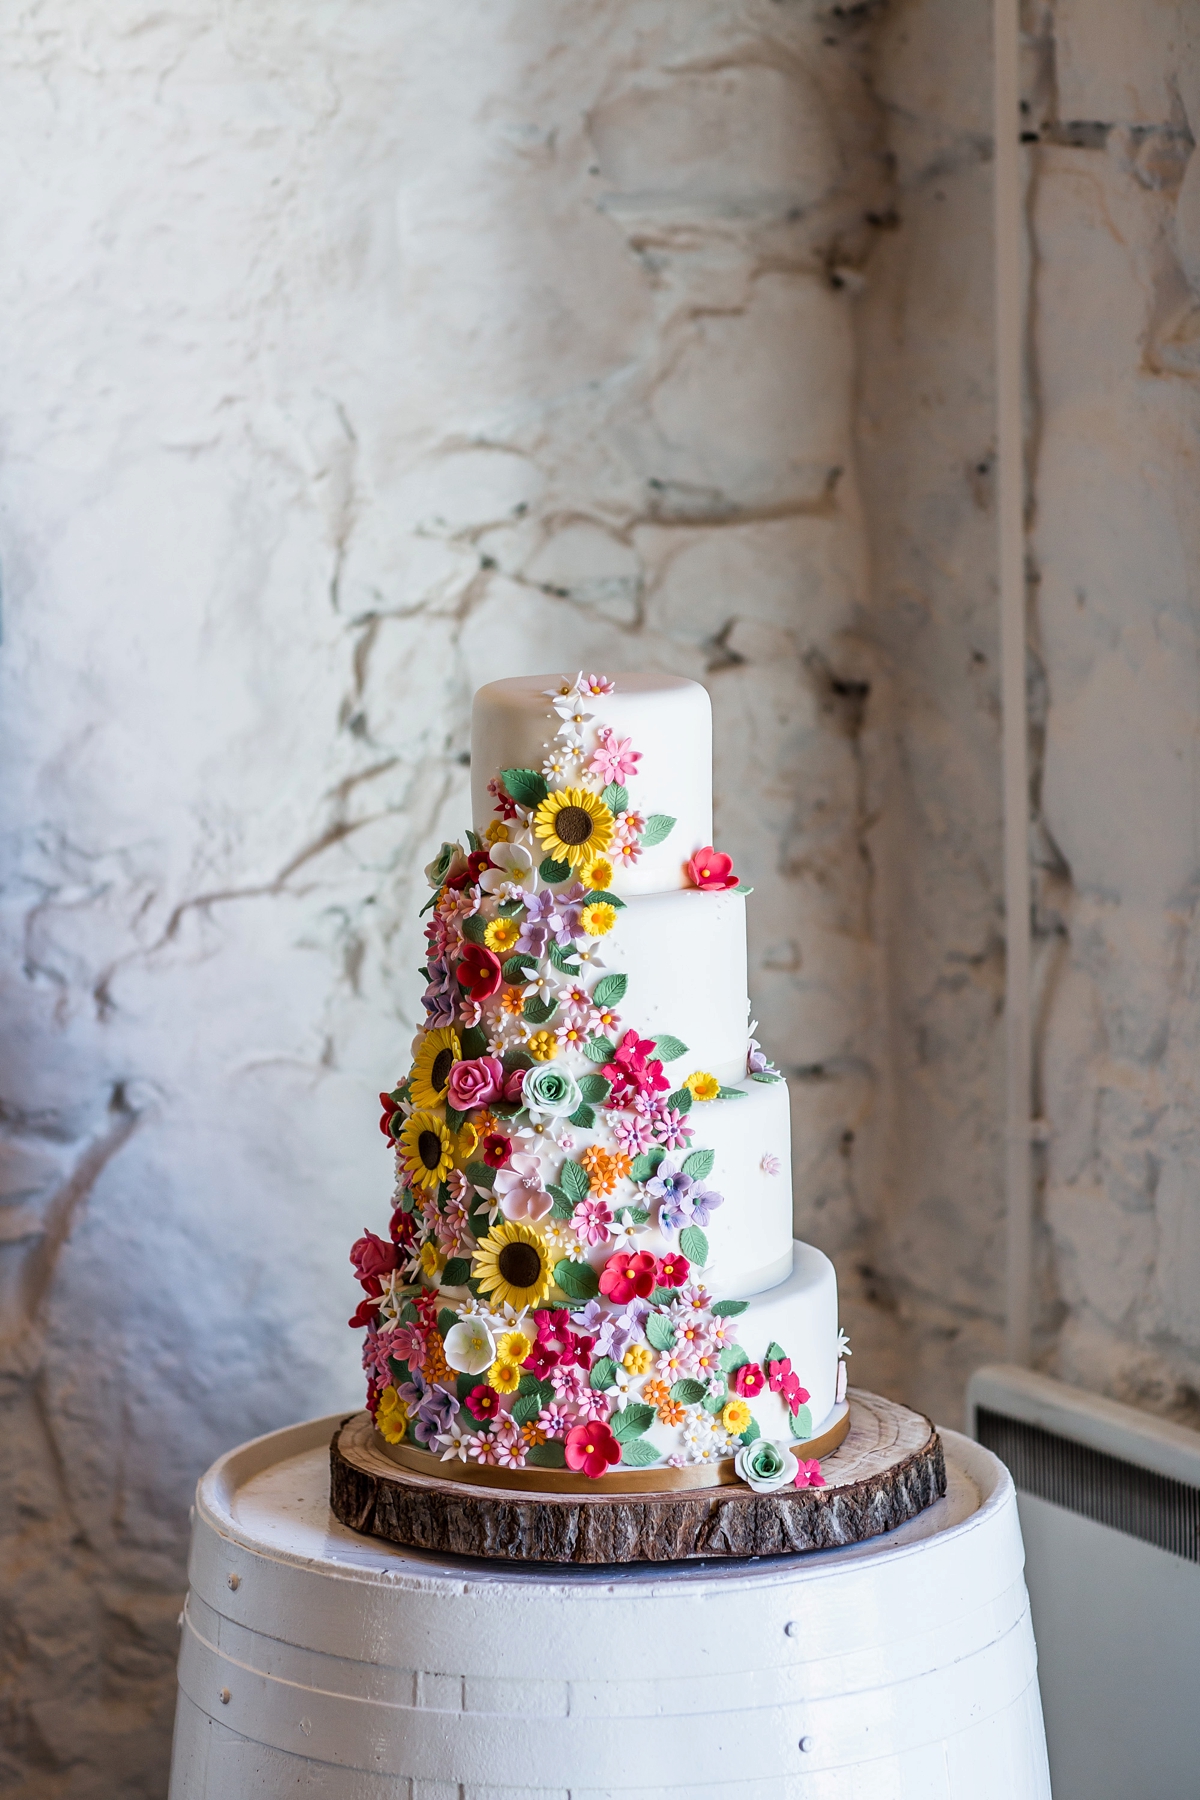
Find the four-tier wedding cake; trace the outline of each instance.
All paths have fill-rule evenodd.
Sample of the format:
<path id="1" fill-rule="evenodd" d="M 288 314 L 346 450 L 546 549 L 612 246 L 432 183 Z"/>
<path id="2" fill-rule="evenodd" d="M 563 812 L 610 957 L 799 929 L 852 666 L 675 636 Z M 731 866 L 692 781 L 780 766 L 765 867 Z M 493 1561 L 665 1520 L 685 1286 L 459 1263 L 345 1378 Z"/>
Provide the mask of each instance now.
<path id="1" fill-rule="evenodd" d="M 407 1074 L 380 1102 L 397 1175 L 388 1235 L 364 1234 L 351 1253 L 365 1295 L 351 1323 L 365 1328 L 368 1402 L 381 1448 L 398 1463 L 457 1480 L 536 1489 L 657 1490 L 743 1480 L 758 1491 L 821 1482 L 819 1463 L 849 1428 L 834 1268 L 821 1252 L 792 1238 L 788 1090 L 753 1038 L 747 996 L 745 886 L 712 842 L 710 703 L 702 685 L 665 674 L 498 680 L 475 694 L 471 758 L 474 828 L 430 863 L 424 1010 Z"/>

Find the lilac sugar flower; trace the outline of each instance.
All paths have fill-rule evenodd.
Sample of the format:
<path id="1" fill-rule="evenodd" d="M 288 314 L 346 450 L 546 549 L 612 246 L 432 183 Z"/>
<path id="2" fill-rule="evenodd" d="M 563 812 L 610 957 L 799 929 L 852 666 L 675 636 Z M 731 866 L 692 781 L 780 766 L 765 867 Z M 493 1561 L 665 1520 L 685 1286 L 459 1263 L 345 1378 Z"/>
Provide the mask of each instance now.
<path id="1" fill-rule="evenodd" d="M 431 1386 L 419 1371 L 413 1371 L 412 1379 L 397 1390 L 400 1398 L 415 1412 L 414 1435 L 418 1442 L 428 1446 L 434 1438 L 446 1433 L 460 1410 L 458 1399 L 440 1386 Z"/>
<path id="2" fill-rule="evenodd" d="M 779 1071 L 768 1059 L 755 1038 L 751 1037 L 749 1041 L 747 1060 L 747 1073 L 752 1076 L 758 1074 L 765 1074 L 779 1078 Z"/>
<path id="3" fill-rule="evenodd" d="M 551 890 L 547 889 L 537 895 L 532 895 L 522 889 L 521 897 L 527 910 L 521 925 L 517 946 L 518 951 L 532 955 L 540 959 L 546 954 L 547 940 L 556 927 L 555 917 L 558 900 Z"/>
<path id="4" fill-rule="evenodd" d="M 607 1355 L 619 1362 L 633 1343 L 644 1341 L 645 1321 L 651 1309 L 650 1301 L 635 1297 L 626 1306 L 621 1315 L 607 1315 L 597 1331 L 594 1354 L 598 1356 Z"/>
<path id="5" fill-rule="evenodd" d="M 423 996 L 423 1003 L 427 1014 L 426 1029 L 447 1028 L 455 1022 L 458 990 L 446 957 L 439 957 L 430 960 L 428 964 L 429 983 Z"/>
<path id="6" fill-rule="evenodd" d="M 570 889 L 557 895 L 555 908 L 549 919 L 558 947 L 566 949 L 581 932 L 580 911 L 586 891 L 581 883 L 575 882 Z"/>
<path id="7" fill-rule="evenodd" d="M 711 1212 L 723 1204 L 723 1196 L 716 1192 L 705 1188 L 701 1185 L 694 1187 L 685 1204 L 690 1214 L 690 1222 L 703 1227 L 710 1223 Z"/>
<path id="8" fill-rule="evenodd" d="M 694 1184 L 691 1178 L 676 1168 L 668 1160 L 664 1160 L 646 1186 L 647 1195 L 660 1201 L 659 1223 L 660 1229 L 677 1230 L 691 1221 L 689 1201 Z"/>

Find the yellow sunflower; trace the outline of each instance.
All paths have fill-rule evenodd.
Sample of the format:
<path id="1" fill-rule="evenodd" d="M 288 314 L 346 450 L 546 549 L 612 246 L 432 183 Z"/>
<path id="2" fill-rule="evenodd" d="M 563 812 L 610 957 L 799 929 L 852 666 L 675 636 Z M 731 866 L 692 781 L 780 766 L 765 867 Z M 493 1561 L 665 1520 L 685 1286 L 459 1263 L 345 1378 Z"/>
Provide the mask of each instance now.
<path id="1" fill-rule="evenodd" d="M 574 869 L 591 862 L 609 848 L 613 833 L 613 814 L 599 797 L 583 788 L 565 788 L 549 794 L 541 803 L 534 816 L 534 830 L 544 846 L 548 856 L 557 861 L 567 861 Z"/>
<path id="2" fill-rule="evenodd" d="M 400 1150 L 413 1184 L 420 1188 L 435 1190 L 452 1168 L 454 1144 L 442 1118 L 435 1111 L 416 1111 L 406 1120 L 399 1137 Z"/>
<path id="3" fill-rule="evenodd" d="M 523 1222 L 504 1221 L 495 1225 L 474 1252 L 472 1274 L 483 1290 L 499 1304 L 510 1304 L 517 1312 L 540 1306 L 548 1295 L 553 1279 L 548 1249 L 538 1231 Z"/>
<path id="4" fill-rule="evenodd" d="M 439 1028 L 426 1033 L 415 1059 L 411 1077 L 411 1089 L 413 1104 L 419 1108 L 430 1109 L 440 1107 L 446 1100 L 449 1077 L 453 1065 L 462 1058 L 459 1035 L 452 1028 Z"/>

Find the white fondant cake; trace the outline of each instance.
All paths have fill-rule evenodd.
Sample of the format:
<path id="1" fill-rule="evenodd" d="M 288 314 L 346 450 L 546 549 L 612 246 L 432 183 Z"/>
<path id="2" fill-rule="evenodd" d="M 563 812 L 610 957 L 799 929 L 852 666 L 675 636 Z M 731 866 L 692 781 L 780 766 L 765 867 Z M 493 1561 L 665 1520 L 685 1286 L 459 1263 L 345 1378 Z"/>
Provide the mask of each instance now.
<path id="1" fill-rule="evenodd" d="M 806 1445 L 831 1448 L 846 1418 L 834 1268 L 818 1250 L 792 1241 L 787 1088 L 749 1035 L 744 886 L 711 842 L 711 714 L 704 687 L 669 675 L 511 679 L 486 686 L 474 698 L 471 831 L 466 845 L 445 844 L 431 864 L 425 1011 L 409 1072 L 380 1102 L 398 1173 L 388 1237 L 365 1233 L 351 1253 L 365 1296 L 351 1324 L 367 1329 L 368 1404 L 392 1456 L 452 1477 L 579 1485 L 743 1479 L 759 1490 L 821 1480 Z"/>

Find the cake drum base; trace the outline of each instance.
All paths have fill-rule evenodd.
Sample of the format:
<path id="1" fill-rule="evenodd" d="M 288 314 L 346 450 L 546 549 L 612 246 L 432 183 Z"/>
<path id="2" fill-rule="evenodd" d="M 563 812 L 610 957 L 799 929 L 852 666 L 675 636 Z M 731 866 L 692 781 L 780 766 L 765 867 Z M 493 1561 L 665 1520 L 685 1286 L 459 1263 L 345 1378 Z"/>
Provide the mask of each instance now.
<path id="1" fill-rule="evenodd" d="M 587 1495 L 485 1486 L 401 1467 L 383 1451 L 367 1413 L 354 1415 L 335 1432 L 331 1446 L 331 1507 L 337 1518 L 351 1529 L 415 1549 L 517 1561 L 596 1564 L 783 1555 L 841 1547 L 876 1537 L 910 1520 L 947 1491 L 940 1435 L 924 1415 L 866 1391 L 850 1390 L 850 1426 L 841 1444 L 820 1461 L 825 1486 L 758 1494 L 740 1483 L 671 1491 L 605 1492 L 600 1483 Z M 796 1454 L 806 1456 L 810 1446 L 796 1443 Z"/>

